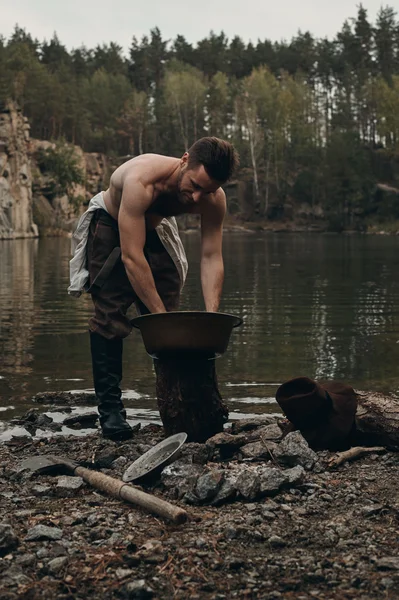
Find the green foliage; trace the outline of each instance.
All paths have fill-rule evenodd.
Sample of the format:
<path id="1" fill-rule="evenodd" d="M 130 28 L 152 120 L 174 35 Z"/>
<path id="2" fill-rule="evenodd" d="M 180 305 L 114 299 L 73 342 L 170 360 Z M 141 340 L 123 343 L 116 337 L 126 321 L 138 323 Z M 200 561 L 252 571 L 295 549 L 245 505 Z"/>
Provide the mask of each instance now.
<path id="1" fill-rule="evenodd" d="M 50 187 L 49 194 L 53 196 L 72 195 L 74 185 L 79 184 L 84 184 L 84 175 L 82 170 L 79 165 L 79 160 L 75 153 L 74 148 L 64 143 L 58 143 L 55 148 L 42 149 L 39 151 L 37 159 L 38 165 L 42 173 L 50 176 Z"/>
<path id="2" fill-rule="evenodd" d="M 85 150 L 121 156 L 152 152 L 180 155 L 201 135 L 214 135 L 233 140 L 241 156 L 241 180 L 249 172 L 253 183 L 252 218 L 284 214 L 284 206 L 304 202 L 321 207 L 335 229 L 355 225 L 359 216 L 375 209 L 373 190 L 379 181 L 399 186 L 399 89 L 399 25 L 395 11 L 388 7 L 380 8 L 375 25 L 369 21 L 366 9 L 360 4 L 355 17 L 346 21 L 333 39 L 316 39 L 308 32 L 300 32 L 291 40 L 276 43 L 266 39 L 247 44 L 238 35 L 229 40 L 223 32 L 214 33 L 192 45 L 181 35 L 170 41 L 164 39 L 157 27 L 140 39 L 133 38 L 128 58 L 117 43 L 103 44 L 91 49 L 83 46 L 69 52 L 55 34 L 50 41 L 39 42 L 18 26 L 8 41 L 0 37 L 0 104 L 5 104 L 9 98 L 16 100 L 30 121 L 32 137 L 78 144 Z M 55 179 L 64 191 L 71 185 L 68 176 L 79 178 L 73 167 L 73 158 L 65 155 L 57 161 L 47 155 L 46 160 L 61 176 Z M 396 204 L 384 203 L 384 211 L 395 215 Z"/>

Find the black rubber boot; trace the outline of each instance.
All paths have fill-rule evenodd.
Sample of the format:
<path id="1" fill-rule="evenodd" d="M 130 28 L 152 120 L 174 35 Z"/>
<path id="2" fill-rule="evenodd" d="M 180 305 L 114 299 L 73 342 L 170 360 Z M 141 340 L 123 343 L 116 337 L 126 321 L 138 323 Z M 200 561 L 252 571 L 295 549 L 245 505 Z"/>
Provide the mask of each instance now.
<path id="1" fill-rule="evenodd" d="M 130 439 L 133 435 L 132 429 L 126 420 L 126 413 L 121 398 L 121 392 L 120 385 L 122 378 L 122 359 L 123 343 L 122 339 L 117 339 L 109 340 L 98 334 L 90 332 L 90 339 L 93 373 L 94 386 L 98 403 L 98 408 L 103 436 L 116 441 Z"/>

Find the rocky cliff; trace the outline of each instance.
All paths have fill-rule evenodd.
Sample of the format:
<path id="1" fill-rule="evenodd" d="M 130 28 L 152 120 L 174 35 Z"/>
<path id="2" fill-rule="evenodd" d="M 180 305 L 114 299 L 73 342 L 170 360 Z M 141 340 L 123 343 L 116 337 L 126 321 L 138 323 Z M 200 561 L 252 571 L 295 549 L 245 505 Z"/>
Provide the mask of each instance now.
<path id="1" fill-rule="evenodd" d="M 34 222 L 32 212 L 32 178 L 29 151 L 29 123 L 20 111 L 11 102 L 0 113 L 0 239 L 8 239 L 32 237 L 38 237 L 38 228 Z"/>
<path id="2" fill-rule="evenodd" d="M 80 147 L 76 146 L 71 147 L 77 168 L 81 174 L 81 183 L 75 183 L 67 193 L 57 193 L 57 175 L 46 167 L 42 161 L 43 153 L 50 151 L 57 151 L 57 145 L 48 141 L 36 140 L 31 140 L 30 147 L 30 154 L 32 169 L 33 211 L 34 222 L 38 225 L 41 236 L 46 235 L 61 235 L 73 230 L 78 217 L 85 209 L 91 198 L 100 191 L 107 188 L 111 169 L 113 166 L 105 155 L 97 153 L 84 153 Z"/>
<path id="3" fill-rule="evenodd" d="M 82 175 L 82 183 L 73 185 L 68 194 L 55 193 L 54 174 L 43 166 L 40 157 L 47 151 L 56 148 L 56 144 L 30 138 L 30 129 L 27 120 L 16 106 L 10 102 L 0 111 L 0 239 L 11 239 L 33 237 L 41 235 L 61 235 L 72 231 L 79 215 L 83 212 L 91 197 L 99 191 L 107 186 L 111 170 L 116 166 L 104 155 L 97 153 L 84 153 L 81 148 L 74 146 L 73 151 L 77 165 Z"/>

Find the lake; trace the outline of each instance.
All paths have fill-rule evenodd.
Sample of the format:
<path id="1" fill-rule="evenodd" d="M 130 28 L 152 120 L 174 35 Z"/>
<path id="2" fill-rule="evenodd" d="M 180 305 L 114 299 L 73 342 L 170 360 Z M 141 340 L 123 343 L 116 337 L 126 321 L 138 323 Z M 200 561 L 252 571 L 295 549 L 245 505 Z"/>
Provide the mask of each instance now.
<path id="1" fill-rule="evenodd" d="M 278 386 L 292 377 L 305 376 L 316 379 L 339 379 L 359 388 L 395 393 L 399 388 L 399 238 L 394 236 L 353 235 L 249 233 L 227 232 L 224 239 L 225 275 L 224 293 L 220 310 L 242 316 L 245 324 L 233 332 L 228 351 L 216 363 L 221 394 L 229 407 L 232 418 L 279 412 L 274 396 Z M 5 439 L 13 430 L 6 423 L 34 406 L 30 399 L 38 392 L 92 389 L 87 321 L 91 313 L 91 300 L 88 295 L 78 299 L 67 296 L 70 240 L 65 238 L 45 238 L 38 240 L 0 241 L 0 439 Z M 144 422 L 159 422 L 154 390 L 155 384 L 152 361 L 144 349 L 140 333 L 135 329 L 125 343 L 123 391 L 129 419 Z M 190 269 L 181 304 L 182 310 L 204 310 L 199 275 L 200 241 L 198 231 L 181 234 L 189 259 Z"/>

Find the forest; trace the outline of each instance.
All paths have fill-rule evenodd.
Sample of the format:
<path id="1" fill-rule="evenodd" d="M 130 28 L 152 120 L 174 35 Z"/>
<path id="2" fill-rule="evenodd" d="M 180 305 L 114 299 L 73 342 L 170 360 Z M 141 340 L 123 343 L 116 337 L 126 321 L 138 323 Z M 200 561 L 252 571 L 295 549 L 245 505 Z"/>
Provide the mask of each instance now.
<path id="1" fill-rule="evenodd" d="M 333 39 L 317 39 L 309 32 L 299 32 L 291 40 L 244 42 L 238 35 L 229 40 L 224 33 L 210 32 L 209 36 L 192 45 L 180 34 L 173 40 L 165 40 L 157 27 L 140 39 L 133 38 L 127 53 L 115 41 L 92 48 L 80 47 L 68 51 L 56 34 L 49 40 L 39 41 L 18 25 L 8 39 L 0 36 L 0 105 L 14 99 L 30 121 L 31 137 L 79 145 L 86 151 L 122 157 L 151 152 L 180 156 L 199 136 L 212 135 L 231 140 L 239 150 L 241 166 L 237 177 L 251 187 L 250 218 L 282 219 L 289 206 L 307 205 L 320 207 L 334 229 L 365 227 L 367 223 L 399 220 L 399 23 L 395 10 L 387 6 L 381 8 L 374 23 L 370 22 L 366 9 L 360 5 L 356 16 L 345 21 Z"/>

